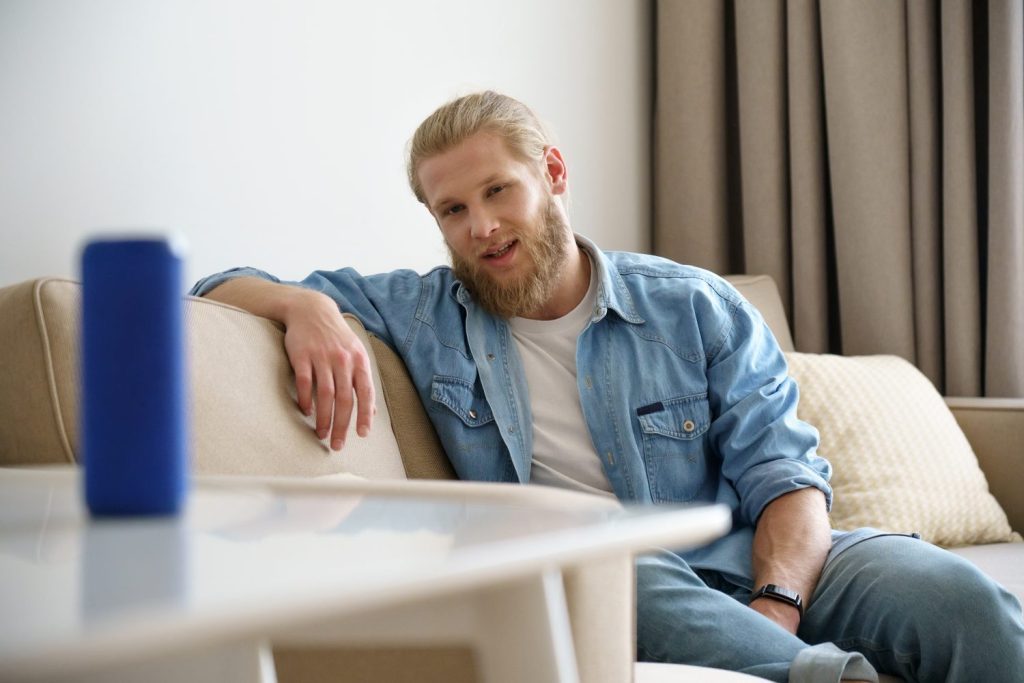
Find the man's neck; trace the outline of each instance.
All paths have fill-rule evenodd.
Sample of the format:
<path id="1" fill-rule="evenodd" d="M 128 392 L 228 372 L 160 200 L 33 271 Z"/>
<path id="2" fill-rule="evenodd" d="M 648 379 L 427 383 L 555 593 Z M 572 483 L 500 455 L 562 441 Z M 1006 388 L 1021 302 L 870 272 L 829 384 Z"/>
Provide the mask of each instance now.
<path id="1" fill-rule="evenodd" d="M 576 243 L 574 237 L 570 236 L 573 245 L 569 250 L 564 269 L 555 287 L 552 297 L 544 306 L 521 317 L 538 320 L 552 320 L 560 318 L 572 311 L 583 299 L 589 289 L 592 265 L 589 257 Z"/>

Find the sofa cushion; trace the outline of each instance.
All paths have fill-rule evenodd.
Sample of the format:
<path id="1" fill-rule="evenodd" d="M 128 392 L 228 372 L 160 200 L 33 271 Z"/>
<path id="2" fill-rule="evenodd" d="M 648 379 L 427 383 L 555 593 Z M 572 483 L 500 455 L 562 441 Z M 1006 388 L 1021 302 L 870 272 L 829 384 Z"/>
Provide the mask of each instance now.
<path id="1" fill-rule="evenodd" d="M 953 552 L 967 559 L 989 576 L 1012 593 L 1024 604 L 1024 595 L 1024 543 L 996 543 L 951 549 Z"/>
<path id="2" fill-rule="evenodd" d="M 967 440 L 943 400 L 928 379 L 908 362 L 895 356 L 846 357 L 830 355 L 788 353 L 789 370 L 800 386 L 799 417 L 817 427 L 821 434 L 820 453 L 833 464 L 834 505 L 831 514 L 833 526 L 846 529 L 867 526 L 898 532 L 917 532 L 930 541 L 947 547 L 1006 541 L 1014 538 L 1003 510 L 989 492 L 987 483 Z"/>

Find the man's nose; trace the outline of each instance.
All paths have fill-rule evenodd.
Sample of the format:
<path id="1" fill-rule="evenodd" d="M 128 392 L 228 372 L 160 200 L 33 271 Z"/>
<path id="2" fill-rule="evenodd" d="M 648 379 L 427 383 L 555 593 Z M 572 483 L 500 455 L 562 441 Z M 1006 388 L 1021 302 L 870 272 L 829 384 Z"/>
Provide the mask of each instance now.
<path id="1" fill-rule="evenodd" d="M 483 207 L 479 207 L 471 210 L 471 233 L 474 238 L 479 239 L 486 239 L 500 228 L 500 222 L 494 214 Z"/>

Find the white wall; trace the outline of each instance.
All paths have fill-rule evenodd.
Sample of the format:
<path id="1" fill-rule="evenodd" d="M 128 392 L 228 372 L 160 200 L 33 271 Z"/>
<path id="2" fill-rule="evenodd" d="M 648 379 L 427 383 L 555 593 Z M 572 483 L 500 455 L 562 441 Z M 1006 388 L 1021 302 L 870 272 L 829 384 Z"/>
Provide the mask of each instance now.
<path id="1" fill-rule="evenodd" d="M 437 106 L 456 95 L 487 87 L 522 98 L 552 125 L 569 165 L 573 226 L 608 249 L 646 250 L 649 246 L 649 153 L 652 68 L 649 0 L 475 0 L 342 2 L 338 1 L 0 0 L 0 286 L 45 274 L 75 276 L 81 240 L 99 228 L 164 227 L 182 232 L 190 244 L 187 279 L 236 265 L 259 266 L 286 278 L 301 278 L 313 269 L 352 265 L 367 273 L 407 266 L 421 271 L 446 260 L 438 231 L 406 186 L 403 163 L 404 146 L 417 124 Z"/>

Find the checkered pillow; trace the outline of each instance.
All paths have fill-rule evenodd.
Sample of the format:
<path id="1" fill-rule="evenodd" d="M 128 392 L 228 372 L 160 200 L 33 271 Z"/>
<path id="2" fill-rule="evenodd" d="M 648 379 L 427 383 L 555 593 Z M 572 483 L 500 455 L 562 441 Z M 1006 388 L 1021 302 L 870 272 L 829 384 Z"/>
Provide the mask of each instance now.
<path id="1" fill-rule="evenodd" d="M 801 394 L 798 416 L 818 428 L 822 437 L 819 453 L 833 464 L 834 503 L 831 515 L 833 527 L 845 529 L 869 526 L 884 530 L 921 533 L 924 539 L 946 547 L 1005 541 L 1014 539 L 1005 514 L 991 493 L 971 447 L 939 393 L 925 376 L 903 358 L 882 355 L 857 357 L 787 353 L 790 372 L 799 385 Z"/>

